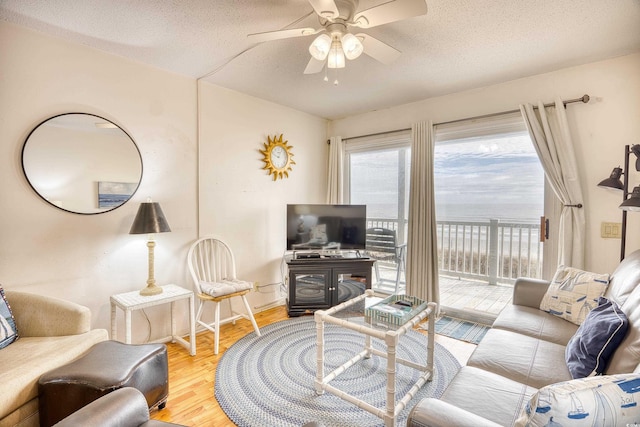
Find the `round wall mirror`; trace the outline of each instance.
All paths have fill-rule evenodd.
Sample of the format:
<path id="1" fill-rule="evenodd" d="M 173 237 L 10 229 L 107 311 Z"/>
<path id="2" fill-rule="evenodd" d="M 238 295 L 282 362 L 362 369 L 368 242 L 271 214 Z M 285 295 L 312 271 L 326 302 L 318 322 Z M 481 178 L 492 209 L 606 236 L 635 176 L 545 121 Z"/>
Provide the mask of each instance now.
<path id="1" fill-rule="evenodd" d="M 24 173 L 29 183 L 39 196 L 49 203 L 63 210 L 80 214 L 94 214 L 107 212 L 117 208 L 127 202 L 137 190 L 142 177 L 142 161 L 140 153 L 132 138 L 122 129 L 111 121 L 95 115 L 82 113 L 69 113 L 55 116 L 44 121 L 34 128 L 25 141 L 22 152 L 22 164 Z"/>

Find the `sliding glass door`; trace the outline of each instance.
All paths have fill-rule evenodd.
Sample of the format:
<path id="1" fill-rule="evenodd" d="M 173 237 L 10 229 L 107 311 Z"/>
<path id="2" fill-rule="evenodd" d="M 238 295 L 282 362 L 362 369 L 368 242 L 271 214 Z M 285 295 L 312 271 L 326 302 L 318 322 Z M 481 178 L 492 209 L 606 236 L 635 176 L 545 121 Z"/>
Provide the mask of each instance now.
<path id="1" fill-rule="evenodd" d="M 521 117 L 517 114 L 441 127 L 437 130 L 434 163 L 441 302 L 443 309 L 460 317 L 483 317 L 489 320 L 511 301 L 513 282 L 520 276 L 539 278 L 543 273 L 544 248 L 541 242 L 541 218 L 545 211 L 545 193 L 544 172 Z"/>
<path id="2" fill-rule="evenodd" d="M 407 133 L 349 141 L 345 144 L 346 150 L 345 172 L 347 188 L 345 192 L 350 204 L 367 204 L 367 254 L 377 260 L 373 276 L 373 288 L 378 291 L 388 293 L 403 291 L 405 287 L 404 266 L 404 257 L 406 253 L 406 239 L 408 219 L 408 202 L 410 155 L 410 141 Z"/>
<path id="3" fill-rule="evenodd" d="M 511 300 L 513 283 L 518 276 L 547 277 L 543 262 L 554 246 L 541 244 L 541 217 L 549 212 L 555 197 L 545 186 L 544 173 L 520 114 L 512 114 L 487 119 L 437 126 L 434 165 L 439 272 L 441 304 L 445 310 L 458 316 L 490 321 Z M 403 292 L 406 287 L 404 269 L 408 215 L 410 163 L 410 132 L 400 133 L 345 141 L 345 191 L 348 203 L 367 204 L 368 226 L 380 236 L 392 230 L 396 253 L 375 253 L 378 267 L 373 276 L 374 289 L 384 292 Z"/>

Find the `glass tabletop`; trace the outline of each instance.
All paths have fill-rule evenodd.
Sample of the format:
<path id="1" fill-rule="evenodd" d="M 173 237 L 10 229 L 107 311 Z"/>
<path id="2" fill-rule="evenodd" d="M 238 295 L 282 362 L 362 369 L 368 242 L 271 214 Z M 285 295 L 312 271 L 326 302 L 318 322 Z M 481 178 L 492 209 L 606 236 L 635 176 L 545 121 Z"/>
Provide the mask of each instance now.
<path id="1" fill-rule="evenodd" d="M 327 310 L 321 311 L 323 313 L 334 318 L 365 325 L 374 329 L 383 331 L 392 330 L 396 330 L 410 322 L 425 311 L 429 307 L 429 303 L 410 296 L 402 295 L 391 295 L 377 294 L 371 290 L 367 290 L 363 295 L 346 301 Z M 413 304 L 397 318 L 393 316 L 383 316 L 386 312 L 387 307 L 392 308 L 390 305 L 398 301 L 409 301 Z M 420 319 L 417 319 L 411 327 L 422 322 L 429 317 L 424 316 Z M 435 310 L 433 307 L 429 314 Z M 383 311 L 377 310 L 381 307 Z"/>

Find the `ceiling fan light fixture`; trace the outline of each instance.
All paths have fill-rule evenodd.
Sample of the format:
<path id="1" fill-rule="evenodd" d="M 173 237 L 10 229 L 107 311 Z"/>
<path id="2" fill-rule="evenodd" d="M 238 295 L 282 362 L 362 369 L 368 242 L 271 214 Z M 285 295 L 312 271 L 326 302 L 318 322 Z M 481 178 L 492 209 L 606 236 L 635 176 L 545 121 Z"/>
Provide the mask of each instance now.
<path id="1" fill-rule="evenodd" d="M 345 55 L 341 44 L 339 40 L 334 40 L 331 45 L 331 48 L 329 52 L 328 58 L 327 67 L 332 69 L 339 68 L 345 68 Z"/>
<path id="2" fill-rule="evenodd" d="M 318 60 L 322 60 L 326 59 L 328 55 L 332 45 L 332 41 L 330 37 L 326 34 L 322 34 L 313 41 L 309 47 L 309 51 L 312 56 L 313 57 Z"/>
<path id="3" fill-rule="evenodd" d="M 347 33 L 342 36 L 341 40 L 342 48 L 347 59 L 353 60 L 359 57 L 363 52 L 364 48 L 362 42 L 354 35 L 350 33 Z"/>

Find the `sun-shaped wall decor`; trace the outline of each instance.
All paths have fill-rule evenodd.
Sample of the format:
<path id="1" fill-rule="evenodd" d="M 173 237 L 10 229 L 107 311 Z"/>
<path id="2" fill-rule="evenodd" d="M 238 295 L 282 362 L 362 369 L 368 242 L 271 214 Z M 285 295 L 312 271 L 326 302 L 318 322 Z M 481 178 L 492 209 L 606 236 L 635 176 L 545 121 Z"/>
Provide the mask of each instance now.
<path id="1" fill-rule="evenodd" d="M 283 141 L 283 136 L 282 134 L 278 137 L 274 136 L 273 139 L 268 135 L 268 143 L 263 143 L 265 148 L 264 150 L 259 150 L 264 156 L 263 161 L 266 163 L 263 169 L 267 170 L 268 174 L 273 176 L 274 181 L 279 178 L 288 177 L 288 172 L 292 170 L 292 165 L 296 163 L 292 160 L 293 154 L 291 150 L 294 147 L 287 145 L 288 141 Z"/>

